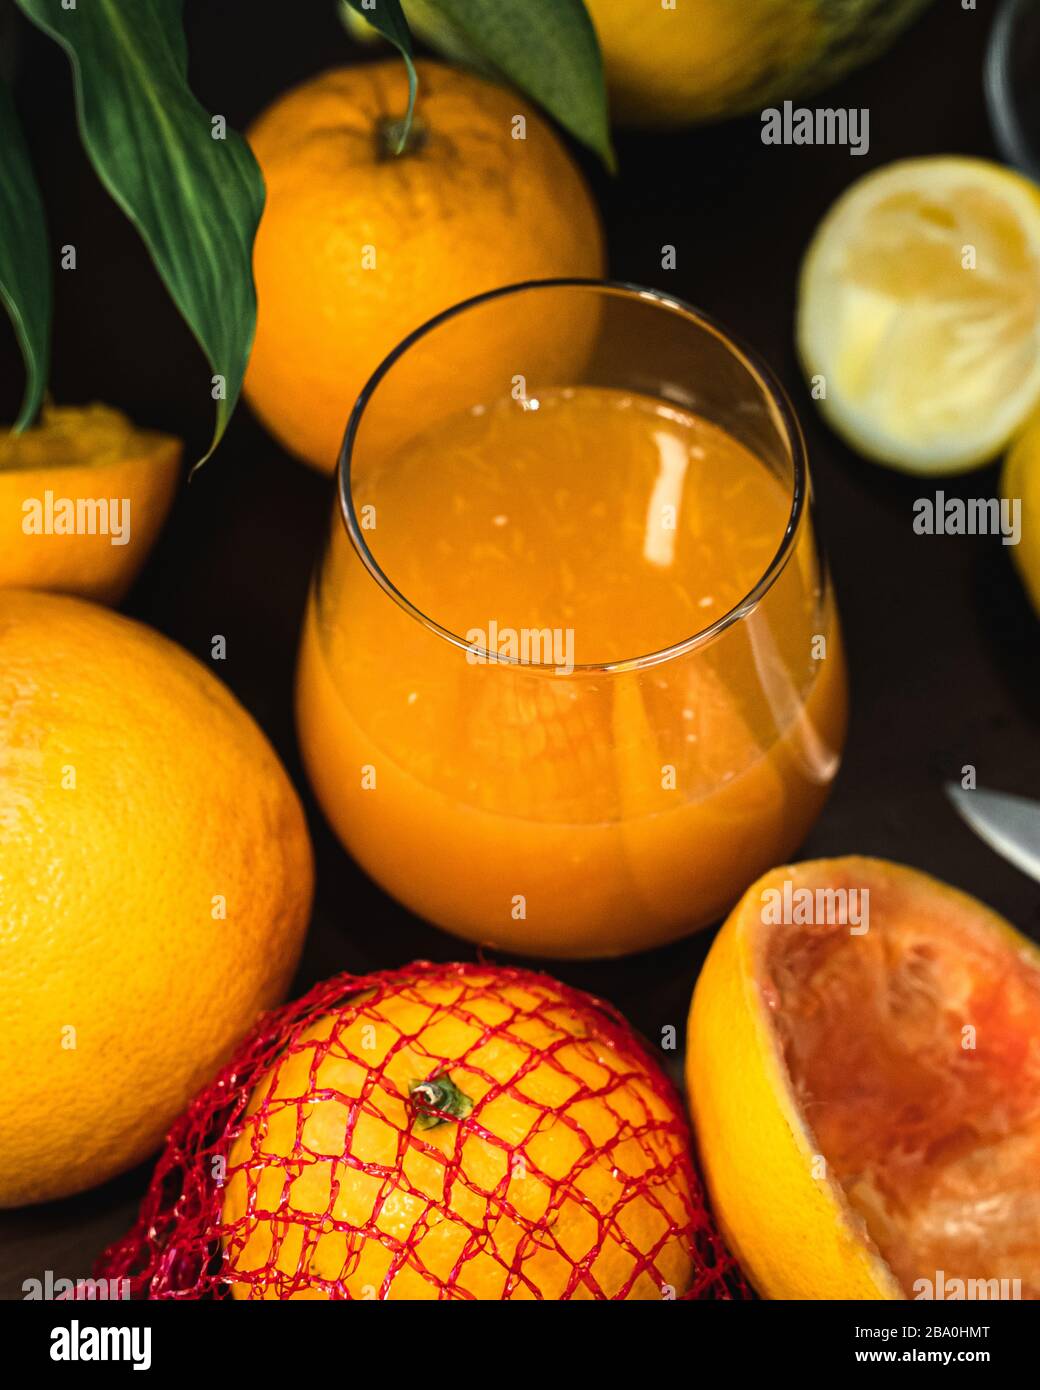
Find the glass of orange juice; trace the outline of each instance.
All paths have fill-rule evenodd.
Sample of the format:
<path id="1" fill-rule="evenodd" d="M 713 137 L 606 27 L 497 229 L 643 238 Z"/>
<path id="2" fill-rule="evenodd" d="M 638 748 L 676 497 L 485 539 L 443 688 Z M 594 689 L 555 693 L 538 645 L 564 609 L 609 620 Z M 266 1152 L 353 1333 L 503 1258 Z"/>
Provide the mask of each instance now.
<path id="1" fill-rule="evenodd" d="M 697 311 L 661 293 L 602 282 L 553 281 L 507 287 L 459 305 L 412 334 L 378 369 L 352 412 L 339 464 L 338 504 L 310 597 L 297 675 L 297 718 L 304 760 L 321 804 L 343 843 L 374 879 L 414 912 L 469 940 L 540 957 L 598 957 L 654 947 L 717 919 L 759 874 L 794 852 L 818 814 L 838 765 L 846 724 L 846 682 L 837 615 L 813 528 L 809 479 L 801 433 L 789 403 L 765 366 Z"/>

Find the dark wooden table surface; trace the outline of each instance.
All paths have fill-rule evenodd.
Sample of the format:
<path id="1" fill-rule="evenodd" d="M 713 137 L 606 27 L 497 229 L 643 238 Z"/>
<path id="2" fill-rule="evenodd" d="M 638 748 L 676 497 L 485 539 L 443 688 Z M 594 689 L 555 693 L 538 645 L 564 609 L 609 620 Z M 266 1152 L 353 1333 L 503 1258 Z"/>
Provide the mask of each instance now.
<path id="1" fill-rule="evenodd" d="M 782 376 L 805 425 L 822 529 L 847 635 L 853 715 L 844 764 L 826 812 L 801 851 L 805 857 L 856 852 L 900 859 L 971 891 L 1040 939 L 1040 888 L 990 852 L 954 817 L 940 790 L 943 777 L 972 762 L 981 783 L 1012 792 L 1040 794 L 1040 632 L 998 539 L 915 536 L 912 501 L 935 490 L 861 461 L 821 425 L 798 372 L 791 342 L 797 267 L 813 228 L 834 197 L 868 169 L 896 158 L 938 152 L 994 155 L 983 99 L 980 66 L 993 11 L 987 0 L 967 12 L 957 0 L 940 0 L 886 57 L 844 82 L 823 104 L 870 108 L 870 151 L 861 159 L 835 148 L 762 146 L 758 118 L 680 134 L 619 137 L 620 177 L 614 182 L 580 154 L 604 209 L 612 276 L 668 289 L 703 308 L 758 348 Z M 296 988 L 337 971 L 472 956 L 472 948 L 427 926 L 394 904 L 357 869 L 328 830 L 305 785 L 292 729 L 290 697 L 296 641 L 308 580 L 331 503 L 327 482 L 289 460 L 242 406 L 218 454 L 179 498 L 173 516 L 126 608 L 204 658 L 216 631 L 229 638 L 222 675 L 273 740 L 306 800 L 318 863 L 316 909 Z M 17 93 L 44 186 L 53 244 L 76 243 L 79 269 L 58 276 L 53 394 L 60 403 L 106 399 L 140 422 L 179 434 L 200 454 L 212 425 L 208 367 L 167 299 L 133 231 L 102 191 L 78 147 L 65 60 L 20 20 Z M 352 57 L 331 5 L 290 7 L 238 0 L 188 0 L 193 85 L 202 102 L 240 129 L 285 85 Z M 17 1298 L 29 1276 L 85 1274 L 99 1249 L 128 1225 L 148 1176 L 144 1167 L 93 1192 L 63 1202 L 0 1214 L 0 1297 Z M 711 938 L 707 932 L 670 948 L 612 963 L 554 964 L 557 975 L 612 999 L 649 1035 L 685 1019 L 691 988 Z M 13 419 L 22 381 L 12 334 L 0 323 L 0 418 Z M 943 485 L 950 495 L 984 496 L 996 489 L 995 467 Z M 661 271 L 660 247 L 677 247 L 677 269 Z"/>

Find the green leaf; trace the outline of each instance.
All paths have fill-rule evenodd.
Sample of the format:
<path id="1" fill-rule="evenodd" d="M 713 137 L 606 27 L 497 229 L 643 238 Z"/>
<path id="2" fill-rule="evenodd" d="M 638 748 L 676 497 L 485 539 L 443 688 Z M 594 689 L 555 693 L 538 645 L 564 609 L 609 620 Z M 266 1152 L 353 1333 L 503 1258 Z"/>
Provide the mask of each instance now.
<path id="1" fill-rule="evenodd" d="M 610 139 L 607 97 L 601 56 L 595 32 L 582 0 L 405 0 L 406 14 L 416 32 L 449 58 L 503 77 L 545 108 L 564 128 L 600 155 L 609 169 L 616 164 Z"/>
<path id="2" fill-rule="evenodd" d="M 417 76 L 414 63 L 411 34 L 399 0 L 370 0 L 367 5 L 364 0 L 341 0 L 342 4 L 363 18 L 398 49 L 406 65 L 409 85 L 409 102 L 406 116 L 397 135 L 396 153 L 401 154 L 406 147 L 412 123 L 417 92 Z M 352 22 L 348 26 L 353 33 L 356 27 Z"/>
<path id="3" fill-rule="evenodd" d="M 15 0 L 24 13 L 68 52 L 73 68 L 80 133 L 90 158 L 104 186 L 138 229 L 167 288 L 224 387 L 217 395 L 216 425 L 207 458 L 219 442 L 239 395 L 255 329 L 256 299 L 252 276 L 252 246 L 264 199 L 263 179 L 246 142 L 231 130 L 221 133 L 186 85 L 187 52 L 178 0 L 90 0 L 66 10 L 60 0 Z"/>
<path id="4" fill-rule="evenodd" d="M 366 45 L 377 44 L 382 37 L 379 32 L 362 17 L 362 11 L 357 11 L 352 7 L 351 0 L 338 0 L 338 11 L 341 22 L 348 33 L 351 39 Z"/>
<path id="5" fill-rule="evenodd" d="M 0 81 L 0 298 L 10 316 L 26 367 L 26 384 L 22 404 L 14 428 L 18 432 L 30 425 L 37 415 L 46 388 L 49 365 L 52 304 L 52 269 L 49 263 L 47 231 L 41 198 L 8 85 Z"/>

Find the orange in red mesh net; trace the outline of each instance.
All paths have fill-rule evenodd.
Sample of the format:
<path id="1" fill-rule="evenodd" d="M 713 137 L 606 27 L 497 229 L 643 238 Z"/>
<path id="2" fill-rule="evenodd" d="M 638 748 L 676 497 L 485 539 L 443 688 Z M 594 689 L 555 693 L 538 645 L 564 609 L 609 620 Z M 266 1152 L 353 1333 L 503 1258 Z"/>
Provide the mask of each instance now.
<path id="1" fill-rule="evenodd" d="M 747 1288 L 710 1223 L 689 1151 L 689 1135 L 678 1097 L 650 1053 L 611 1007 L 540 974 L 484 965 L 418 963 L 398 971 L 336 978 L 268 1017 L 171 1132 L 134 1230 L 101 1258 L 97 1275 L 130 1277 L 136 1294 L 158 1299 L 210 1297 L 336 1299 L 636 1299 L 748 1297 Z"/>

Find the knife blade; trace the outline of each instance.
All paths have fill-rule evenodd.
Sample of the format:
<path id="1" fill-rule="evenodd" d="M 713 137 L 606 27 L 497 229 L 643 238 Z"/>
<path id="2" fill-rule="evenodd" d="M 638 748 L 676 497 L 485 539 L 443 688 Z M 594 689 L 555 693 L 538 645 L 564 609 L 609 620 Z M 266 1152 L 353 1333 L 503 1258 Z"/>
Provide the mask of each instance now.
<path id="1" fill-rule="evenodd" d="M 956 810 L 972 830 L 995 851 L 1027 875 L 1040 883 L 1040 803 L 1028 798 L 979 788 L 968 790 L 953 782 L 946 782 L 945 791 Z"/>

